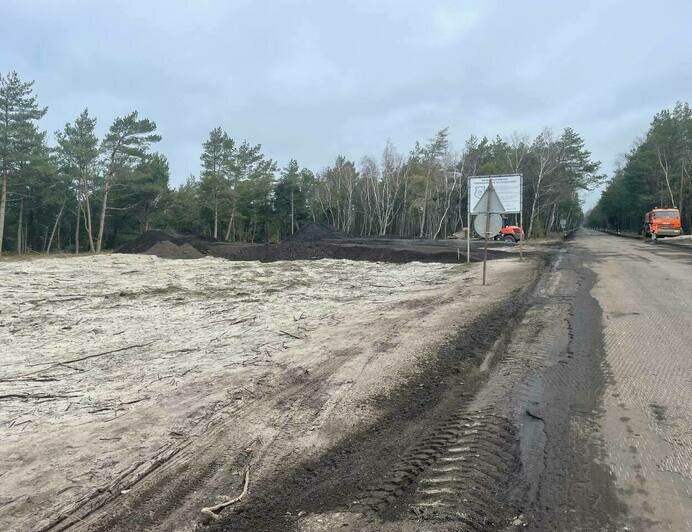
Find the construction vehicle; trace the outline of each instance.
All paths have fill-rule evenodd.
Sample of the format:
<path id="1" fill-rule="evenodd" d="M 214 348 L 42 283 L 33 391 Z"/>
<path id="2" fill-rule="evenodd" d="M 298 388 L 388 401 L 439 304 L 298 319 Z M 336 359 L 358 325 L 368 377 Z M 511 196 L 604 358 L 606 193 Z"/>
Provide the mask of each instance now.
<path id="1" fill-rule="evenodd" d="M 505 217 L 503 220 L 503 226 L 498 234 L 493 237 L 494 240 L 502 240 L 502 241 L 515 243 L 519 241 L 524 239 L 524 233 L 520 226 L 513 225 L 509 225 L 508 221 Z"/>
<path id="2" fill-rule="evenodd" d="M 681 233 L 681 228 L 680 211 L 676 208 L 655 208 L 645 214 L 643 231 L 645 238 L 650 237 L 653 241 L 659 237 L 674 236 L 679 236 Z"/>

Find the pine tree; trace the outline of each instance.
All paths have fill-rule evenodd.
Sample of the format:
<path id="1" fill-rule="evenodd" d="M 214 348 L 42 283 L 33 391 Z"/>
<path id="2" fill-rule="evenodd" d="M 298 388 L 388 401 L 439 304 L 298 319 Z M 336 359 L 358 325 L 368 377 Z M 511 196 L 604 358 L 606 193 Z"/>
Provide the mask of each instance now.
<path id="1" fill-rule="evenodd" d="M 129 115 L 115 119 L 101 145 L 101 152 L 105 159 L 105 171 L 98 237 L 96 247 L 97 252 L 101 251 L 106 218 L 109 192 L 113 183 L 123 172 L 131 170 L 133 165 L 144 160 L 152 143 L 160 141 L 162 137 L 155 133 L 156 127 L 155 122 L 145 119 L 139 119 L 137 111 L 133 111 Z"/>
<path id="2" fill-rule="evenodd" d="M 232 138 L 221 128 L 217 127 L 210 132 L 208 140 L 203 143 L 203 150 L 201 156 L 202 169 L 201 176 L 201 190 L 203 195 L 209 202 L 209 209 L 212 213 L 213 221 L 212 237 L 218 238 L 221 212 L 231 189 L 231 182 L 234 171 L 235 144 Z M 232 222 L 232 215 L 226 237 L 227 240 Z"/>
<path id="3" fill-rule="evenodd" d="M 0 257 L 2 256 L 7 200 L 11 180 L 19 176 L 22 171 L 31 160 L 33 151 L 43 145 L 44 135 L 39 132 L 36 122 L 44 116 L 47 110 L 38 106 L 36 97 L 33 93 L 33 82 L 22 82 L 17 73 L 13 71 L 5 76 L 0 75 L 0 169 L 2 181 L 2 191 L 0 199 Z"/>
<path id="4" fill-rule="evenodd" d="M 83 216 L 89 242 L 90 251 L 95 252 L 91 205 L 91 198 L 94 192 L 94 177 L 99 154 L 98 140 L 94 132 L 96 124 L 96 119 L 89 116 L 87 108 L 77 118 L 73 124 L 67 123 L 62 130 L 55 133 L 58 144 L 56 151 L 62 172 L 66 174 L 72 178 L 77 207 L 76 217 Z M 76 243 L 75 252 L 79 252 L 78 243 Z M 78 234 L 75 238 L 78 242 Z"/>

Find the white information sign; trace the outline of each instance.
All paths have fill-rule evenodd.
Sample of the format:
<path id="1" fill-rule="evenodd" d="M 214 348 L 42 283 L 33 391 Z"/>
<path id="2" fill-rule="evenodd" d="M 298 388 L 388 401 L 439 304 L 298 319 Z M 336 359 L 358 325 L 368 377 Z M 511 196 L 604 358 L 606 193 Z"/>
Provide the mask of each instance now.
<path id="1" fill-rule="evenodd" d="M 469 177 L 468 187 L 469 193 L 469 210 L 470 214 L 476 214 L 482 211 L 483 206 L 479 203 L 488 186 L 490 179 L 492 179 L 493 187 L 497 193 L 505 210 L 504 213 L 520 213 L 522 208 L 522 176 L 518 174 L 516 175 L 504 175 L 476 177 L 476 176 Z"/>

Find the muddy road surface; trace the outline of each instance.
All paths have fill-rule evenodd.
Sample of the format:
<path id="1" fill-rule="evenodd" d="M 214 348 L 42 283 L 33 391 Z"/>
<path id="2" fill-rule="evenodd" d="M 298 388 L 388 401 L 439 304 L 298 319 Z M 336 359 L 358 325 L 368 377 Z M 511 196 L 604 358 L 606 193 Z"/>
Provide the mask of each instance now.
<path id="1" fill-rule="evenodd" d="M 311 460 L 277 470 L 271 482 L 257 484 L 254 496 L 212 526 L 216 529 L 389 530 L 692 530 L 692 440 L 691 329 L 685 317 L 692 301 L 692 254 L 582 230 L 553 255 L 541 275 L 523 294 L 515 294 L 492 317 L 483 316 L 463 328 L 414 380 L 404 383 L 384 401 L 377 421 Z"/>

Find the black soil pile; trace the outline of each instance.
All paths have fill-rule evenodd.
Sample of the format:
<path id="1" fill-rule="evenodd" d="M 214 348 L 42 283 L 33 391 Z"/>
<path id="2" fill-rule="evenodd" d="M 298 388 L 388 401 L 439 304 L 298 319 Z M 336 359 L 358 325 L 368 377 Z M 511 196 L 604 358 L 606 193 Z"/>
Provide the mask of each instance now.
<path id="1" fill-rule="evenodd" d="M 253 246 L 219 245 L 210 250 L 210 254 L 232 260 L 254 260 L 264 262 L 270 262 L 284 260 L 298 260 L 339 259 L 394 263 L 427 262 L 456 263 L 460 261 L 456 251 L 441 250 L 433 252 L 408 249 L 399 249 L 381 246 L 354 245 L 346 243 L 308 242 L 291 242 Z M 472 254 L 472 261 L 480 259 Z M 466 260 L 462 255 L 461 260 Z"/>
<path id="2" fill-rule="evenodd" d="M 169 233 L 157 230 L 151 230 L 144 233 L 135 239 L 124 244 L 115 251 L 119 253 L 149 254 L 165 258 L 177 259 L 198 258 L 209 254 L 209 248 L 217 242 L 197 235 L 188 235 L 173 233 Z"/>
<path id="3" fill-rule="evenodd" d="M 170 241 L 162 241 L 157 243 L 148 250 L 143 253 L 145 254 L 154 255 L 162 258 L 177 259 L 192 259 L 201 258 L 206 256 L 187 242 L 180 246 Z"/>
<path id="4" fill-rule="evenodd" d="M 144 233 L 136 239 L 121 246 L 116 252 L 146 254 L 172 259 L 186 259 L 210 256 L 239 261 L 253 261 L 270 262 L 286 260 L 340 259 L 395 263 L 422 262 L 454 263 L 465 262 L 465 254 L 455 246 L 448 246 L 435 240 L 436 245 L 420 241 L 410 240 L 383 240 L 351 239 L 329 227 L 316 224 L 310 224 L 294 235 L 295 240 L 272 244 L 228 243 L 205 238 L 198 235 L 185 235 L 153 230 Z M 488 259 L 504 258 L 510 256 L 502 250 L 488 249 Z M 471 261 L 482 261 L 482 249 L 471 249 Z"/>
<path id="5" fill-rule="evenodd" d="M 323 240 L 344 239 L 348 236 L 328 225 L 316 223 L 309 223 L 300 229 L 300 230 L 286 238 L 287 241 L 298 242 L 311 242 Z"/>

